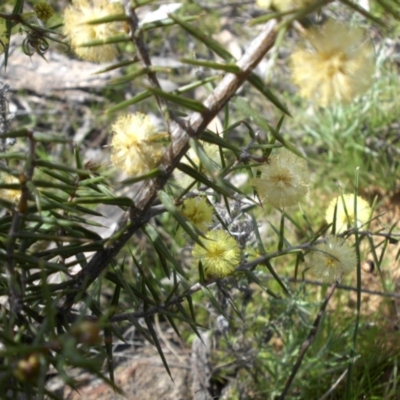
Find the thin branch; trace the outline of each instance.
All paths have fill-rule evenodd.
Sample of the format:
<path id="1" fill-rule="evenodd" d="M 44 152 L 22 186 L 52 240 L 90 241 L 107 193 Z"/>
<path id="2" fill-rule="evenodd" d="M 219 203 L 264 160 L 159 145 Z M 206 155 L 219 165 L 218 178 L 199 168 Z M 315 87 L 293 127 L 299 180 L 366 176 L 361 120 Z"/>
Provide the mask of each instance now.
<path id="1" fill-rule="evenodd" d="M 15 270 L 15 260 L 14 256 L 16 241 L 22 226 L 24 218 L 23 217 L 26 212 L 28 206 L 29 190 L 26 183 L 32 180 L 35 164 L 34 165 L 35 153 L 35 142 L 32 131 L 28 131 L 28 153 L 25 165 L 25 171 L 21 174 L 19 178 L 21 186 L 21 193 L 18 204 L 13 213 L 11 227 L 8 233 L 8 237 L 6 249 L 6 254 L 7 260 L 6 267 L 8 286 L 10 291 L 9 300 L 11 313 L 15 316 L 21 310 L 24 291 L 23 284 L 23 278 L 18 275 Z M 12 329 L 12 323 L 9 328 Z"/>
<path id="2" fill-rule="evenodd" d="M 130 37 L 137 50 L 138 56 L 144 66 L 146 66 L 147 74 L 149 80 L 151 85 L 157 89 L 161 89 L 161 87 L 156 74 L 152 69 L 152 65 L 148 49 L 145 42 L 143 38 L 143 33 L 139 27 L 139 20 L 132 5 L 130 0 L 125 0 L 124 2 L 125 12 L 128 18 L 128 22 L 130 29 Z M 163 99 L 156 95 L 155 96 L 156 100 L 159 107 L 164 116 L 167 123 L 169 123 L 170 117 L 170 113 Z"/>
<path id="3" fill-rule="evenodd" d="M 348 372 L 347 368 L 334 383 L 330 388 L 319 400 L 325 400 L 329 398 L 340 383 L 346 376 Z"/>
<path id="4" fill-rule="evenodd" d="M 113 315 L 109 320 L 109 322 L 117 322 L 128 321 L 132 319 L 136 319 L 153 316 L 157 313 L 162 313 L 166 311 L 177 304 L 185 301 L 187 297 L 201 290 L 202 287 L 209 286 L 217 281 L 214 281 L 205 282 L 201 284 L 200 283 L 196 283 L 189 288 L 184 294 L 172 297 L 168 303 L 161 303 L 156 306 L 149 307 L 144 311 L 138 311 Z M 368 289 L 361 289 L 361 293 L 390 298 L 400 298 L 400 293 L 388 292 L 376 291 Z M 322 286 L 326 284 L 320 281 L 310 280 L 301 280 L 293 278 L 289 278 L 284 276 L 279 276 L 281 280 L 287 279 L 289 282 L 301 284 L 308 284 L 316 286 Z M 341 290 L 352 291 L 357 292 L 357 288 L 352 286 L 338 284 L 336 289 Z M 70 318 L 71 322 L 83 317 L 80 315 L 71 315 Z M 265 274 L 262 278 L 275 280 L 276 278 L 269 274 Z M 92 316 L 86 316 L 83 318 L 90 320 L 97 321 L 99 318 Z M 243 270 L 245 265 L 249 265 L 250 262 L 239 267 L 237 270 Z"/>
<path id="5" fill-rule="evenodd" d="M 276 400 L 284 400 L 297 373 L 301 365 L 303 359 L 308 349 L 314 341 L 321 319 L 324 313 L 328 303 L 338 285 L 338 281 L 337 281 L 331 285 L 326 295 L 326 297 L 315 320 L 308 336 L 301 346 L 299 354 L 295 364 L 294 365 L 291 373 L 280 396 Z"/>
<path id="6" fill-rule="evenodd" d="M 164 155 L 160 168 L 164 173 L 152 180 L 145 182 L 134 199 L 136 207 L 131 209 L 130 220 L 125 216 L 120 220 L 118 225 L 123 231 L 120 238 L 96 253 L 85 268 L 75 278 L 70 292 L 67 296 L 61 312 L 69 311 L 76 300 L 97 278 L 137 230 L 141 228 L 151 217 L 151 206 L 157 195 L 157 191 L 163 188 L 172 172 L 188 149 L 190 137 L 199 137 L 205 128 L 232 97 L 246 80 L 253 70 L 272 47 L 276 38 L 277 20 L 270 20 L 262 31 L 254 40 L 246 52 L 237 64 L 241 68 L 241 72 L 237 74 L 228 73 L 214 90 L 204 103 L 205 109 L 202 113 L 194 113 L 188 120 L 181 123 L 171 122 L 171 145 Z"/>
<path id="7" fill-rule="evenodd" d="M 316 245 L 323 242 L 324 238 L 316 241 L 304 243 L 300 245 L 291 247 L 264 255 L 246 263 L 242 264 L 236 268 L 236 272 L 247 270 L 252 270 L 257 266 L 282 255 L 295 254 L 301 251 L 306 251 L 311 249 Z M 124 317 L 114 316 L 111 321 L 126 320 L 128 315 L 133 318 L 140 318 L 146 316 L 150 316 L 171 306 L 184 301 L 187 296 L 201 290 L 201 284 L 195 284 L 187 292 L 180 296 L 173 297 L 168 304 L 161 304 L 156 307 L 150 307 L 146 312 L 128 313 Z M 92 264 L 92 270 L 85 269 L 80 272 L 77 277 L 82 278 L 95 280 L 97 276 L 97 269 L 98 265 L 94 264 L 92 259 L 88 267 Z M 367 289 L 361 289 L 362 293 L 391 298 L 400 298 L 400 294 L 388 292 L 375 291 Z M 359 234 L 370 237 L 375 236 L 385 237 L 388 241 L 393 237 L 385 232 L 376 232 L 362 231 Z M 305 283 L 320 286 L 324 285 L 323 282 L 311 280 L 301 280 L 293 278 L 281 277 L 283 279 L 287 279 L 291 282 L 296 283 Z M 357 288 L 345 285 L 338 285 L 339 289 L 350 291 L 357 291 Z M 152 206 L 146 215 L 141 218 L 145 219 L 154 216 L 154 211 Z M 106 249 L 96 253 L 95 257 L 99 257 L 99 263 L 102 259 L 100 258 Z M 120 241 L 125 238 L 126 231 L 121 238 L 114 243 L 120 246 Z M 207 286 L 215 282 L 215 279 L 203 284 Z M 70 297 L 72 302 L 77 294 L 76 292 Z M 267 280 L 274 277 L 266 275 Z M 138 225 L 133 224 L 131 229 Z M 54 286 L 54 290 L 59 289 Z M 93 275 L 88 274 L 93 273 Z"/>

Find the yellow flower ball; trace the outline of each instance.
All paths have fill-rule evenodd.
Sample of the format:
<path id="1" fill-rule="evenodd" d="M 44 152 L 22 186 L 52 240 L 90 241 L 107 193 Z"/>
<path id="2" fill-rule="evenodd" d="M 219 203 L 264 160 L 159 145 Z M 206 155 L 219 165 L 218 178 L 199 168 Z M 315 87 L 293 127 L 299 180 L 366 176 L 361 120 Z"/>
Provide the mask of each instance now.
<path id="1" fill-rule="evenodd" d="M 204 231 L 211 225 L 213 216 L 213 209 L 207 202 L 206 197 L 198 197 L 196 198 L 191 198 L 184 200 L 183 205 L 181 210 L 182 214 L 200 230 Z"/>
<path id="2" fill-rule="evenodd" d="M 1 198 L 8 201 L 12 203 L 18 203 L 19 200 L 21 195 L 21 191 L 18 189 L 0 189 L 0 198 Z M 4 175 L 0 175 L 0 182 L 6 184 L 18 184 L 20 183 L 18 179 L 11 175 L 6 175 L 2 174 Z"/>
<path id="3" fill-rule="evenodd" d="M 193 247 L 192 254 L 193 258 L 201 261 L 204 269 L 204 275 L 207 280 L 224 278 L 234 272 L 241 260 L 241 251 L 238 244 L 234 238 L 221 229 L 219 230 L 211 231 L 206 234 L 206 240 L 203 241 L 204 247 L 197 244 Z"/>
<path id="4" fill-rule="evenodd" d="M 336 217 L 335 221 L 336 231 L 338 233 L 342 232 L 350 228 L 354 227 L 354 223 L 356 222 L 357 227 L 361 226 L 368 222 L 371 216 L 371 208 L 366 200 L 358 196 L 357 197 L 357 207 L 355 213 L 354 206 L 354 194 L 343 194 L 343 196 L 338 196 L 331 201 L 327 209 L 325 218 L 328 223 L 334 223 L 335 209 L 336 206 Z"/>

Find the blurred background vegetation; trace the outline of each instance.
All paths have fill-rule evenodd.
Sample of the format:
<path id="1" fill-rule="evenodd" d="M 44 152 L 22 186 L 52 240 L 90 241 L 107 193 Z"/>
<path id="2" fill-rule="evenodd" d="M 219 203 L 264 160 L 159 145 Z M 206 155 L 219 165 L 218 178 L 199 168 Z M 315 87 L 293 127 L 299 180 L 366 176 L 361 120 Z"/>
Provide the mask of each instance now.
<path id="1" fill-rule="evenodd" d="M 262 85 L 274 94 L 272 98 L 247 82 L 221 111 L 202 137 L 201 166 L 192 163 L 193 177 L 175 172 L 145 212 L 137 210 L 137 195 L 152 186 L 149 180 L 161 173 L 130 180 L 109 162 L 110 126 L 121 113 L 140 111 L 150 116 L 161 130 L 166 130 L 164 103 L 178 116 L 192 115 L 225 74 L 220 64 L 233 64 L 222 56 L 224 48 L 239 59 L 265 24 L 253 22 L 267 14 L 252 1 L 184 1 L 172 12 L 176 19 L 159 17 L 165 23 L 142 25 L 144 40 L 163 92 L 149 92 L 148 72 L 135 57 L 137 48 L 127 33 L 118 45 L 118 58 L 112 64 L 98 65 L 79 60 L 69 49 L 62 34 L 63 13 L 69 2 L 49 1 L 55 15 L 46 23 L 25 19 L 31 24 L 56 33 L 42 32 L 49 47 L 41 48 L 32 28 L 14 18 L 6 68 L 3 52 L 0 76 L 8 110 L 1 115 L 11 124 L 0 140 L 17 139 L 0 153 L 2 177 L 0 188 L 0 252 L 1 272 L 0 385 L 3 398 L 73 398 L 98 377 L 113 389 L 108 399 L 124 390 L 127 398 L 152 398 L 148 388 L 138 394 L 118 380 L 119 366 L 129 369 L 123 355 L 146 357 L 145 347 L 155 348 L 167 379 L 177 380 L 176 359 L 189 368 L 187 383 L 178 388 L 179 395 L 158 393 L 159 398 L 232 399 L 399 399 L 399 274 L 400 164 L 399 1 L 390 0 L 371 1 L 369 14 L 356 13 L 357 1 L 330 2 L 309 17 L 318 24 L 326 18 L 363 26 L 374 46 L 377 68 L 370 91 L 350 104 L 321 108 L 300 97 L 290 78 L 289 57 L 302 40 L 299 32 L 292 27 L 255 69 Z M 319 239 L 329 228 L 324 218 L 329 202 L 341 193 L 357 192 L 374 207 L 374 219 L 359 232 L 349 231 L 345 239 L 361 253 L 357 271 L 344 278 L 326 307 L 321 308 L 330 288 L 309 275 L 303 263 L 308 247 L 297 248 Z M 242 151 L 252 145 L 253 155 L 268 155 L 276 146 L 293 148 L 306 157 L 311 171 L 310 195 L 299 206 L 282 211 L 266 205 L 261 208 L 247 179 L 257 172 L 241 159 Z M 208 283 L 190 252 L 200 235 L 179 213 L 183 197 L 204 194 L 214 209 L 214 226 L 225 227 L 243 245 L 242 267 L 230 277 Z M 0 13 L 16 16 L 31 13 L 38 1 L 8 0 L 0 5 Z M 142 20 L 171 2 L 135 1 L 138 20 Z M 319 311 L 324 311 L 311 345 L 298 371 L 294 367 Z M 19 203 L 7 202 L 3 190 L 21 190 Z M 276 252 L 280 254 L 249 267 L 251 260 Z M 296 374 L 287 395 L 281 395 L 293 370 Z M 155 368 L 149 372 L 154 382 L 163 371 Z M 25 55 L 20 49 L 28 44 L 32 54 Z M 5 175 L 15 176 L 16 182 L 6 182 Z M 61 72 L 52 80 L 51 69 Z M 193 394 L 196 380 L 203 382 Z M 197 351 L 204 344 L 207 355 Z"/>

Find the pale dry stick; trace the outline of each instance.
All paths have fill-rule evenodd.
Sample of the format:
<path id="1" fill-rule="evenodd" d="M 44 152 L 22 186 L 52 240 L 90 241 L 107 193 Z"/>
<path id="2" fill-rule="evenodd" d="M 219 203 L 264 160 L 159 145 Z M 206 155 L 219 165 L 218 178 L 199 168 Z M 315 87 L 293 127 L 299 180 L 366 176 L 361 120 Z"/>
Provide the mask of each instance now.
<path id="1" fill-rule="evenodd" d="M 330 388 L 319 400 L 325 400 L 329 398 L 335 390 L 340 383 L 346 376 L 348 372 L 348 369 L 346 369 L 334 383 Z"/>
<path id="2" fill-rule="evenodd" d="M 156 178 L 145 182 L 134 198 L 136 207 L 131 209 L 130 218 L 123 216 L 118 224 L 121 228 L 118 239 L 110 243 L 96 253 L 85 268 L 77 275 L 62 307 L 61 314 L 69 311 L 79 295 L 85 292 L 110 263 L 136 231 L 142 227 L 151 217 L 151 206 L 157 195 L 157 191 L 163 188 L 172 172 L 188 149 L 190 137 L 198 138 L 207 126 L 232 97 L 247 79 L 254 69 L 275 43 L 278 21 L 274 19 L 268 22 L 260 33 L 253 41 L 244 55 L 237 63 L 242 72 L 235 74 L 228 72 L 204 103 L 205 111 L 192 114 L 188 120 L 179 124 L 175 122 L 171 122 L 171 145 L 165 153 L 160 166 L 163 173 Z"/>
<path id="3" fill-rule="evenodd" d="M 275 400 L 284 400 L 297 373 L 300 368 L 303 359 L 308 349 L 314 341 L 319 325 L 328 303 L 336 289 L 339 283 L 337 280 L 336 282 L 332 284 L 327 292 L 325 299 L 315 320 L 308 336 L 306 340 L 302 343 L 298 357 L 293 367 L 290 375 L 280 396 Z"/>
<path id="4" fill-rule="evenodd" d="M 166 337 L 160 325 L 158 313 L 156 313 L 154 318 L 155 322 L 155 328 L 157 332 L 157 333 L 164 343 L 167 348 L 178 360 L 180 364 L 185 364 L 185 362 L 186 362 L 184 358 L 180 356 L 173 346 L 171 345 L 170 341 Z"/>

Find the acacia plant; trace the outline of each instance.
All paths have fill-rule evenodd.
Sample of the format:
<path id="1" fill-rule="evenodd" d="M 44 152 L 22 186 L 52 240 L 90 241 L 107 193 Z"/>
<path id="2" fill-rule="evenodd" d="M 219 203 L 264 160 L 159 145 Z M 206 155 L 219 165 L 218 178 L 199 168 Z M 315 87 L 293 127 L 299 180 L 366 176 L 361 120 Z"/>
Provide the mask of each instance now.
<path id="1" fill-rule="evenodd" d="M 7 2 L 0 10 L 0 41 L 4 70 L 13 54 L 9 50 L 16 33 L 23 36 L 22 48 L 27 57 L 45 57 L 50 48 L 98 64 L 100 72 L 118 70 L 120 74 L 113 87 L 124 99 L 103 110 L 109 116 L 108 145 L 102 149 L 104 162 L 85 161 L 82 149 L 67 136 L 23 127 L 8 111 L 9 84 L 3 81 L 0 93 L 0 205 L 1 317 L 0 382 L 4 398 L 58 398 L 45 386 L 50 374 L 56 374 L 74 389 L 76 383 L 69 373 L 72 366 L 86 369 L 115 388 L 112 344 L 129 324 L 157 349 L 167 371 L 170 371 L 153 324 L 156 313 L 179 333 L 189 328 L 198 337 L 206 321 L 199 315 L 196 302 L 207 301 L 230 323 L 224 304 L 229 300 L 235 313 L 241 314 L 230 293 L 233 289 L 258 284 L 263 302 L 296 303 L 298 294 L 276 269 L 286 263 L 287 277 L 297 280 L 309 274 L 332 286 L 308 322 L 308 334 L 275 388 L 281 399 L 288 394 L 315 337 L 326 307 L 345 274 L 357 276 L 357 312 L 353 323 L 354 339 L 348 343 L 348 356 L 340 365 L 347 375 L 346 398 L 351 398 L 353 365 L 357 357 L 357 332 L 360 316 L 362 243 L 367 243 L 376 256 L 375 236 L 379 235 L 381 248 L 397 238 L 392 226 L 378 232 L 368 228 L 374 217 L 372 204 L 358 195 L 358 179 L 348 193 L 335 193 L 322 228 L 305 219 L 299 224 L 294 216 L 300 206 L 305 214 L 313 191 L 307 152 L 300 139 L 283 133 L 286 120 L 296 121 L 296 116 L 271 78 L 280 49 L 288 37 L 294 38 L 290 57 L 284 59 L 299 93 L 316 113 L 325 108 L 360 103 L 372 85 L 376 66 L 373 44 L 367 29 L 372 25 L 388 29 L 381 10 L 398 17 L 393 1 L 379 0 L 368 10 L 349 0 L 334 4 L 327 0 L 256 1 L 247 22 L 252 28 L 253 37 L 238 60 L 201 25 L 224 5 L 211 1 L 198 6 L 189 1 L 167 5 L 155 0 L 74 0 L 55 15 L 50 3 L 19 0 Z M 152 63 L 160 43 L 170 43 L 170 56 L 178 63 L 178 69 Z M 117 210 L 112 229 L 99 231 L 100 224 L 111 224 L 103 214 L 112 207 Z M 258 66 L 267 57 L 269 70 L 261 77 Z M 174 90 L 165 90 L 160 79 L 176 82 Z M 104 287 L 111 293 L 109 302 L 100 299 Z M 219 129 L 210 128 L 212 120 L 222 121 Z M 133 96 L 125 96 L 125 90 L 135 84 Z M 265 235 L 265 218 L 272 228 Z M 349 10 L 357 17 L 350 23 Z M 67 150 L 51 153 L 55 147 Z"/>

